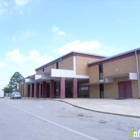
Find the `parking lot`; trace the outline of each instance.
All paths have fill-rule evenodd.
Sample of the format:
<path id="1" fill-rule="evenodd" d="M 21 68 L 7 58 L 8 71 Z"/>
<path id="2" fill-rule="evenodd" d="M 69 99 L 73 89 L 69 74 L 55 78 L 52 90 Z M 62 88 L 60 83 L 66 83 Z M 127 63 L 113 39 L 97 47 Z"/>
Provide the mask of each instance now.
<path id="1" fill-rule="evenodd" d="M 30 98 L 14 99 L 14 100 L 7 98 L 0 98 L 0 140 L 91 140 L 89 139 L 96 140 L 118 140 L 122 139 L 124 140 L 128 140 L 129 135 L 130 133 L 130 129 L 133 128 L 136 130 L 140 130 L 140 119 L 136 118 L 126 117 L 113 115 L 105 114 L 89 111 L 74 107 L 65 103 L 59 101 L 47 99 L 34 99 Z"/>

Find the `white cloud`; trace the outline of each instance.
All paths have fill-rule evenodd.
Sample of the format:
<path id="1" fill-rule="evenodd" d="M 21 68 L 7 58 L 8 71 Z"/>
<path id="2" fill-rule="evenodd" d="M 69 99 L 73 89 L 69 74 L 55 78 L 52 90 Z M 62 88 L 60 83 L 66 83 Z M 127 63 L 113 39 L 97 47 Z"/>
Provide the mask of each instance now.
<path id="1" fill-rule="evenodd" d="M 54 59 L 53 58 L 46 55 L 41 56 L 39 52 L 36 50 L 32 50 L 34 51 L 30 51 L 30 53 L 29 60 L 30 60 L 36 63 L 43 63 L 41 64 L 46 63 L 50 61 Z"/>
<path id="2" fill-rule="evenodd" d="M 7 60 L 13 62 L 20 63 L 21 68 L 22 67 L 26 66 L 22 63 L 24 62 L 28 62 L 27 61 L 30 63 L 31 62 L 42 64 L 46 63 L 52 60 L 53 60 L 53 58 L 46 55 L 41 55 L 37 50 L 33 50 L 29 52 L 29 56 L 28 54 L 27 56 L 20 53 L 20 50 L 16 49 L 10 52 L 8 52 L 6 56 L 7 56 Z"/>
<path id="3" fill-rule="evenodd" d="M 0 68 L 5 67 L 8 65 L 3 61 L 0 61 Z"/>
<path id="4" fill-rule="evenodd" d="M 34 33 L 31 31 L 26 31 L 22 33 L 20 34 L 22 35 L 16 35 L 12 37 L 12 41 L 15 41 L 13 42 L 25 39 L 33 35 Z"/>
<path id="5" fill-rule="evenodd" d="M 56 33 L 58 35 L 65 35 L 65 32 L 60 30 L 58 27 L 54 26 L 52 27 L 52 31 Z"/>
<path id="6" fill-rule="evenodd" d="M 20 63 L 26 60 L 27 58 L 21 54 L 20 55 L 20 51 L 17 49 L 14 50 L 10 52 L 8 52 L 6 56 L 7 56 L 7 60 L 10 61 L 16 62 Z"/>
<path id="7" fill-rule="evenodd" d="M 101 46 L 100 42 L 96 41 L 85 42 L 81 43 L 78 39 L 77 41 L 75 41 L 60 47 L 59 49 L 55 50 L 57 52 L 61 54 L 65 54 L 69 52 L 74 51 L 87 52 L 92 51 L 97 48 Z"/>
<path id="8" fill-rule="evenodd" d="M 27 4 L 29 0 L 15 0 L 16 5 L 21 6 L 26 5 Z"/>
<path id="9" fill-rule="evenodd" d="M 65 32 L 63 31 L 58 31 L 57 34 L 60 35 L 65 35 Z"/>
<path id="10" fill-rule="evenodd" d="M 55 26 L 53 26 L 52 29 L 53 33 L 54 32 L 60 31 L 58 30 L 60 29 Z"/>

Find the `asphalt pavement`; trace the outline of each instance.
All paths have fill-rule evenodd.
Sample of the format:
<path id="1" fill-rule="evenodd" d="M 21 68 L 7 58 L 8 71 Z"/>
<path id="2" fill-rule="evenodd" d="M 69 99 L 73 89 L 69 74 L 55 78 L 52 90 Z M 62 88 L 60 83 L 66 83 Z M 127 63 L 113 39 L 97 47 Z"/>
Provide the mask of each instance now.
<path id="1" fill-rule="evenodd" d="M 122 116 L 118 116 L 89 111 L 72 106 L 63 102 L 47 99 L 36 99 L 26 98 L 13 100 L 8 98 L 3 98 L 5 99 L 0 99 L 0 140 L 91 140 L 128 140 L 130 133 L 130 129 L 133 128 L 136 130 L 140 130 L 140 119 Z"/>

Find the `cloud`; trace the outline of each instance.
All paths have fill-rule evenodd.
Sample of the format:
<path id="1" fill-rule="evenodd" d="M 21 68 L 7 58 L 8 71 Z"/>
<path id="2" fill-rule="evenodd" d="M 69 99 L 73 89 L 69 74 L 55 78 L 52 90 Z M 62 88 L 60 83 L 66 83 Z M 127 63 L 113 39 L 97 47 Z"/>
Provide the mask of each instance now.
<path id="1" fill-rule="evenodd" d="M 26 55 L 21 54 L 19 49 L 16 49 L 10 52 L 8 52 L 6 56 L 8 61 L 13 62 L 20 63 L 20 66 L 23 67 L 25 66 L 23 63 L 28 61 L 29 63 L 32 62 L 42 64 L 49 62 L 52 60 L 53 60 L 53 58 L 46 55 L 41 55 L 37 50 L 33 50 L 28 53 L 30 54 L 26 56 Z"/>
<path id="2" fill-rule="evenodd" d="M 57 52 L 61 54 L 65 54 L 72 51 L 79 51 L 80 49 L 80 52 L 86 52 L 93 51 L 95 49 L 100 47 L 101 46 L 100 42 L 96 41 L 84 42 L 82 43 L 78 40 L 75 41 L 60 47 L 59 49 L 55 50 Z"/>
<path id="3" fill-rule="evenodd" d="M 61 31 L 58 31 L 57 34 L 60 35 L 65 35 L 65 32 Z"/>
<path id="4" fill-rule="evenodd" d="M 11 61 L 20 63 L 28 59 L 23 55 L 19 53 L 21 52 L 17 49 L 16 49 L 10 52 L 8 52 L 6 56 L 8 61 Z"/>
<path id="5" fill-rule="evenodd" d="M 32 50 L 34 51 L 30 51 L 30 53 L 29 60 L 30 60 L 36 63 L 46 63 L 52 60 L 53 60 L 53 58 L 46 55 L 41 56 L 39 52 L 36 50 Z"/>
<path id="6" fill-rule="evenodd" d="M 7 65 L 4 61 L 0 61 L 0 68 L 7 67 Z"/>
<path id="7" fill-rule="evenodd" d="M 20 34 L 22 35 L 16 35 L 12 37 L 12 41 L 15 41 L 13 42 L 18 41 L 19 41 L 27 38 L 33 35 L 34 33 L 31 31 L 26 31 L 23 33 Z"/>
<path id="8" fill-rule="evenodd" d="M 29 1 L 30 0 L 15 0 L 15 4 L 18 6 L 22 6 L 26 5 Z"/>
<path id="9" fill-rule="evenodd" d="M 54 34 L 61 35 L 65 35 L 65 32 L 60 30 L 58 27 L 54 26 L 52 28 L 53 33 L 54 32 L 56 33 Z"/>

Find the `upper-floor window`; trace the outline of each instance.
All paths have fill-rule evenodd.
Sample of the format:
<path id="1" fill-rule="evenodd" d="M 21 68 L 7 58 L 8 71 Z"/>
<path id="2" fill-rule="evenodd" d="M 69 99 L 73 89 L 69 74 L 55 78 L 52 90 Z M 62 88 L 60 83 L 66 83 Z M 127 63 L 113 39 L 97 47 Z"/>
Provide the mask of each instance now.
<path id="1" fill-rule="evenodd" d="M 99 79 L 102 80 L 103 80 L 103 64 L 100 64 L 99 67 Z"/>
<path id="2" fill-rule="evenodd" d="M 56 69 L 59 69 L 59 63 L 57 61 L 56 65 Z"/>
<path id="3" fill-rule="evenodd" d="M 44 73 L 44 68 L 42 70 Z"/>

